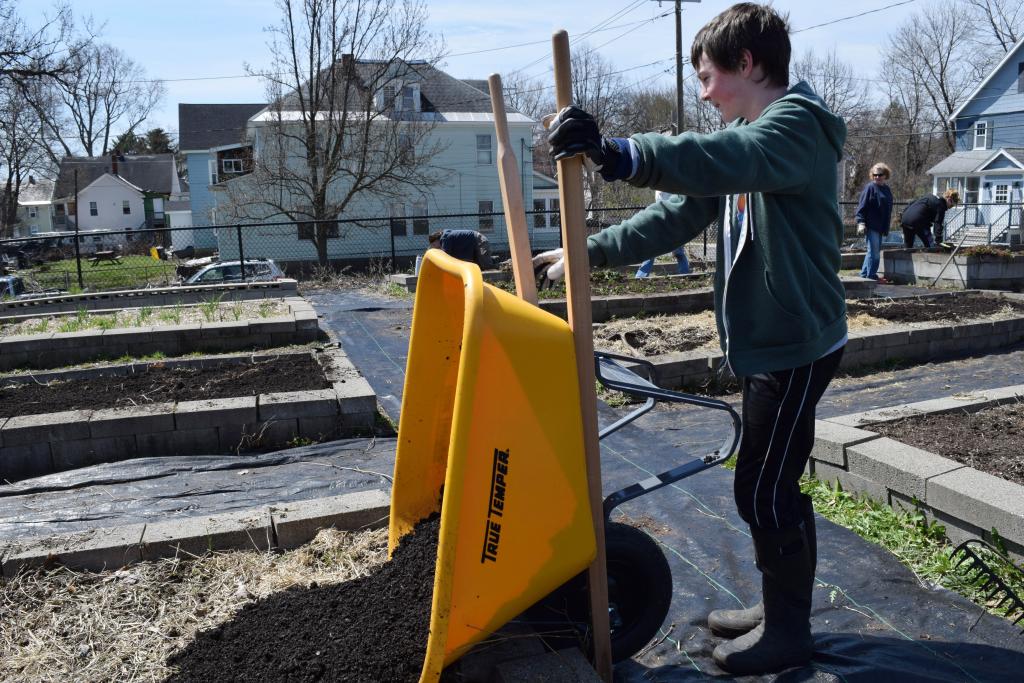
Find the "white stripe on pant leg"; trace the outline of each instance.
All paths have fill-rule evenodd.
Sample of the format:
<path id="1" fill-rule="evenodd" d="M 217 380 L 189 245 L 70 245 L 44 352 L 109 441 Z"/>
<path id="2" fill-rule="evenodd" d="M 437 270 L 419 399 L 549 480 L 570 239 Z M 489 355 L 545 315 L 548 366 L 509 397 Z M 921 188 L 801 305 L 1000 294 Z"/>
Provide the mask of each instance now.
<path id="1" fill-rule="evenodd" d="M 810 385 L 813 378 L 814 362 L 812 362 L 810 367 L 808 379 L 803 396 L 792 426 L 786 445 L 782 461 L 780 464 L 778 473 L 773 491 L 772 510 L 775 519 L 776 527 L 779 527 L 776 504 L 777 490 L 778 484 L 781 478 L 785 462 L 788 455 L 789 446 L 802 412 Z"/>
<path id="2" fill-rule="evenodd" d="M 795 370 L 793 369 L 790 376 L 786 391 L 779 407 L 771 435 L 762 464 L 762 468 L 753 492 L 753 506 L 755 523 L 759 528 L 761 525 L 759 519 L 757 507 L 757 494 L 768 458 L 769 457 L 775 433 L 782 410 L 790 391 Z"/>

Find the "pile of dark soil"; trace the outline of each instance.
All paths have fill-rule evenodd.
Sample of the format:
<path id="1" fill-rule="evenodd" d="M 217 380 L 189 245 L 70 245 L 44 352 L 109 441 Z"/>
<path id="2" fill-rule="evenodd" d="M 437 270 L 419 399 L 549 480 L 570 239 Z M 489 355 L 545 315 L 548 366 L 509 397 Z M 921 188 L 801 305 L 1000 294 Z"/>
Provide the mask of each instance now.
<path id="1" fill-rule="evenodd" d="M 605 326 L 595 330 L 595 339 L 606 342 L 622 342 L 639 355 L 649 356 L 672 352 L 683 352 L 704 346 L 716 338 L 714 330 L 701 328 L 682 328 L 670 325 L 660 326 L 655 322 L 646 327 L 639 327 L 629 330 L 610 330 Z"/>
<path id="2" fill-rule="evenodd" d="M 170 658 L 168 663 L 179 671 L 167 679 L 168 683 L 224 681 L 338 681 L 395 683 L 419 680 L 428 636 L 440 517 L 436 515 L 420 523 L 413 532 L 403 538 L 390 559 L 369 576 L 340 584 L 287 590 L 244 607 L 230 622 L 201 635 L 184 649 Z"/>
<path id="3" fill-rule="evenodd" d="M 1018 313 L 1024 312 L 1024 305 L 1015 301 L 985 297 L 941 297 L 937 298 L 913 299 L 856 300 L 847 302 L 848 315 L 867 314 L 873 317 L 898 322 L 966 321 L 993 315 L 1008 308 Z"/>
<path id="4" fill-rule="evenodd" d="M 40 414 L 69 410 L 126 407 L 157 403 L 248 396 L 264 393 L 312 390 L 330 388 L 318 363 L 309 354 L 283 354 L 271 360 L 240 364 L 227 364 L 203 367 L 170 367 L 160 363 L 153 363 L 145 370 L 125 376 L 113 376 L 39 384 L 35 383 L 19 384 L 5 383 L 0 378 L 0 417 Z"/>
<path id="5" fill-rule="evenodd" d="M 895 422 L 871 426 L 870 430 L 915 447 L 932 452 L 979 470 L 1024 485 L 1024 453 L 1021 448 L 1024 438 L 1024 403 L 1019 402 L 990 408 L 974 413 L 961 412 L 908 418 Z"/>

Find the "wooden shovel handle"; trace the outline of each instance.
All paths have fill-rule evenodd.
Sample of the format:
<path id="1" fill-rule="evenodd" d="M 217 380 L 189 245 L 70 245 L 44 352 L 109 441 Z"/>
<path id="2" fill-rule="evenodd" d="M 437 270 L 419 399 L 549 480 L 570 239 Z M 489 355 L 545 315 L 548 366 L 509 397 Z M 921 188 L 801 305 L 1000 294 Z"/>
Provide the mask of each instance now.
<path id="1" fill-rule="evenodd" d="M 582 181 L 582 160 L 577 156 L 558 161 L 558 180 L 561 209 L 561 225 L 565 264 L 568 320 L 574 339 L 588 478 L 588 488 L 597 546 L 597 557 L 588 571 L 592 630 L 594 641 L 593 663 L 599 675 L 607 683 L 612 682 L 612 664 L 608 604 L 602 485 L 596 398 L 589 265 L 586 239 L 585 208 Z M 561 29 L 552 36 L 553 48 L 556 102 L 559 110 L 572 103 L 571 66 L 568 33 Z"/>
<path id="2" fill-rule="evenodd" d="M 499 179 L 512 259 L 513 271 L 517 294 L 521 299 L 536 305 L 538 300 L 524 206 L 522 186 L 517 162 L 510 141 L 501 80 L 499 74 L 492 74 L 488 80 L 498 146 L 497 151 Z"/>

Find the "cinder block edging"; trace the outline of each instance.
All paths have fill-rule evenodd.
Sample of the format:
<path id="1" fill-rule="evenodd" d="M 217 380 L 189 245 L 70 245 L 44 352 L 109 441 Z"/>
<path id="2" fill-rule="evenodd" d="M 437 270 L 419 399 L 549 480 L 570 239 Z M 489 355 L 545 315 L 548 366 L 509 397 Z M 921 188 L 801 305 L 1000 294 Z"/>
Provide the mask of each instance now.
<path id="1" fill-rule="evenodd" d="M 893 506 L 915 505 L 927 515 L 945 525 L 949 539 L 956 543 L 971 537 L 987 536 L 992 529 L 996 529 L 1012 555 L 1024 560 L 1024 486 L 961 464 L 928 451 L 912 447 L 870 431 L 870 426 L 916 416 L 943 414 L 959 410 L 972 412 L 1024 399 L 1024 384 L 843 415 L 817 421 L 815 442 L 807 468 L 808 472 L 828 481 L 838 481 L 847 490 L 855 490 Z"/>

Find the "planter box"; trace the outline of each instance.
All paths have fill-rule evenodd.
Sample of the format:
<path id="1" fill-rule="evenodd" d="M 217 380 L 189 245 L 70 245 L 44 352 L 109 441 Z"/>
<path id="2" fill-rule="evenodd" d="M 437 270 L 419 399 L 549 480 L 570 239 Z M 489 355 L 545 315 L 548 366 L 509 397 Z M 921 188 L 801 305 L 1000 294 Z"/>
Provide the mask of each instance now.
<path id="1" fill-rule="evenodd" d="M 882 270 L 886 277 L 898 283 L 930 285 L 938 277 L 937 286 L 965 289 L 999 289 L 1019 291 L 1024 287 L 1024 251 L 1015 248 L 1008 258 L 990 254 L 967 255 L 957 254 L 950 263 L 951 252 L 913 249 L 897 249 L 883 251 Z"/>
<path id="2" fill-rule="evenodd" d="M 11 481 L 106 462 L 114 462 L 134 457 L 221 454 L 256 448 L 267 449 L 281 448 L 297 436 L 319 441 L 363 435 L 373 427 L 376 417 L 376 396 L 365 379 L 357 374 L 341 350 L 335 349 L 316 354 L 331 389 L 148 405 L 135 408 L 84 410 L 6 418 L 0 416 L 0 480 Z M 124 374 L 148 363 L 140 363 L 112 368 L 94 368 L 62 373 L 4 378 L 4 381 L 30 382 Z M 229 359 L 207 358 L 160 361 L 165 366 L 252 362 L 252 354 Z"/>
<path id="3" fill-rule="evenodd" d="M 876 500 L 909 509 L 915 507 L 946 526 L 947 537 L 955 544 L 974 537 L 992 540 L 991 529 L 997 531 L 1011 554 L 1019 561 L 1024 558 L 1024 486 L 961 464 L 928 451 L 912 447 L 870 431 L 872 425 L 911 417 L 960 411 L 974 412 L 991 407 L 1024 399 L 1024 386 L 1011 386 L 964 396 L 948 397 L 835 417 L 816 421 L 816 437 L 807 470 L 820 479 L 839 482 L 845 490 L 856 490 Z"/>
<path id="4" fill-rule="evenodd" d="M 225 352 L 313 342 L 321 337 L 317 315 L 311 304 L 300 297 L 286 299 L 290 312 L 284 316 L 262 319 L 102 330 L 89 330 L 71 333 L 48 333 L 0 338 L 0 371 L 22 368 L 45 369 L 98 360 L 145 355 L 160 351 L 171 357 L 194 352 Z M 134 301 L 130 305 L 140 305 Z"/>

